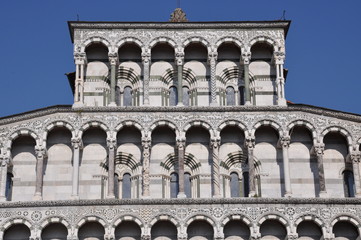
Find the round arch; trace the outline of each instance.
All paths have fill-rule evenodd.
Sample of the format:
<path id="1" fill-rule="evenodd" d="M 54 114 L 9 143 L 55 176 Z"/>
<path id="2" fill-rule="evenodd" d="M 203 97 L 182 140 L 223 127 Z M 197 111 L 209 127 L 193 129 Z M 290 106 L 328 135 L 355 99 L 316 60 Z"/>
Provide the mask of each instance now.
<path id="1" fill-rule="evenodd" d="M 252 220 L 251 220 L 247 217 L 243 215 L 239 214 L 233 214 L 228 216 L 227 216 L 222 219 L 221 222 L 220 226 L 223 228 L 227 223 L 233 220 L 239 220 L 246 224 L 251 230 L 252 226 Z"/>
<path id="2" fill-rule="evenodd" d="M 21 136 L 29 136 L 34 139 L 37 144 L 38 144 L 40 139 L 36 133 L 29 129 L 20 129 L 13 132 L 9 135 L 9 139 L 8 143 L 9 145 L 7 146 L 9 150 L 10 148 L 11 150 L 11 146 L 14 140 Z"/>
<path id="3" fill-rule="evenodd" d="M 157 222 L 162 221 L 169 221 L 176 226 L 178 234 L 180 231 L 180 225 L 179 220 L 172 216 L 170 215 L 162 214 L 160 215 L 154 216 L 153 220 L 149 223 L 149 227 L 152 228 Z"/>
<path id="4" fill-rule="evenodd" d="M 292 122 L 286 127 L 287 132 L 289 132 L 295 127 L 304 127 L 310 131 L 312 135 L 313 139 L 313 141 L 316 141 L 317 137 L 317 132 L 315 127 L 309 122 L 305 120 L 296 120 Z"/>
<path id="5" fill-rule="evenodd" d="M 124 121 L 117 125 L 115 129 L 116 133 L 117 133 L 121 130 L 126 127 L 134 127 L 138 130 L 140 131 L 142 138 L 147 136 L 146 135 L 144 128 L 141 125 L 141 124 L 137 122 L 132 120 L 127 120 L 129 121 Z"/>
<path id="6" fill-rule="evenodd" d="M 77 237 L 78 233 L 78 232 L 81 227 L 85 224 L 89 222 L 96 222 L 101 224 L 104 228 L 105 231 L 107 227 L 106 221 L 101 218 L 97 216 L 85 216 L 87 217 L 83 217 L 75 226 L 75 233 Z"/>
<path id="7" fill-rule="evenodd" d="M 192 127 L 201 127 L 205 128 L 208 131 L 210 135 L 210 139 L 214 138 L 215 136 L 214 132 L 210 124 L 204 121 L 200 121 L 196 120 L 194 121 L 190 121 L 192 122 L 187 123 L 183 129 L 184 134 L 185 133 Z"/>
<path id="8" fill-rule="evenodd" d="M 267 36 L 257 36 L 255 37 L 249 41 L 249 51 L 255 44 L 260 43 L 265 43 L 267 44 L 273 48 L 273 51 L 276 51 L 279 46 L 277 45 L 276 41 L 271 38 Z"/>
<path id="9" fill-rule="evenodd" d="M 151 49 L 156 45 L 159 43 L 167 43 L 174 48 L 175 48 L 177 44 L 176 43 L 173 39 L 169 38 L 170 37 L 160 36 L 162 37 L 158 37 L 154 39 L 150 42 L 149 47 Z"/>
<path id="10" fill-rule="evenodd" d="M 73 137 L 77 136 L 76 135 L 74 127 L 69 123 L 65 121 L 56 121 L 49 124 L 45 127 L 45 130 L 43 136 L 43 141 L 46 142 L 47 137 L 50 132 L 55 128 L 59 127 L 60 129 L 61 127 L 65 128 L 71 132 L 72 136 Z"/>
<path id="11" fill-rule="evenodd" d="M 139 38 L 131 37 L 126 37 L 121 39 L 115 44 L 116 52 L 118 52 L 120 48 L 124 45 L 129 43 L 133 43 L 137 45 L 138 47 L 142 49 L 144 46 L 144 45 L 141 40 L 137 39 Z"/>
<path id="12" fill-rule="evenodd" d="M 281 223 L 286 229 L 288 236 L 291 232 L 291 225 L 289 221 L 284 217 L 278 214 L 272 214 L 274 213 L 270 214 L 266 214 L 260 217 L 256 225 L 259 229 L 263 223 L 267 220 L 275 220 Z"/>
<path id="13" fill-rule="evenodd" d="M 82 125 L 79 131 L 79 135 L 80 139 L 82 137 L 84 132 L 90 128 L 93 127 L 99 128 L 103 130 L 104 130 L 104 131 L 108 136 L 109 129 L 106 125 L 106 124 L 99 121 L 91 121 L 89 122 L 88 122 Z"/>
<path id="14" fill-rule="evenodd" d="M 320 137 L 320 141 L 323 142 L 326 135 L 331 132 L 335 133 L 339 133 L 343 136 L 344 136 L 347 142 L 349 148 L 352 148 L 353 138 L 352 140 L 352 135 L 345 129 L 341 127 L 337 126 L 331 126 L 326 128 L 321 132 Z"/>
<path id="15" fill-rule="evenodd" d="M 231 119 L 227 120 L 218 125 L 217 129 L 217 133 L 220 134 L 221 131 L 226 127 L 233 127 L 233 126 L 237 127 L 244 132 L 244 134 L 246 133 L 247 129 L 246 125 L 240 121 L 238 120 Z"/>
<path id="16" fill-rule="evenodd" d="M 151 134 L 157 127 L 166 126 L 170 128 L 175 132 L 177 138 L 178 135 L 179 137 L 179 130 L 176 125 L 176 124 L 170 121 L 166 120 L 159 120 L 155 122 L 149 127 L 149 133 Z"/>
<path id="17" fill-rule="evenodd" d="M 185 40 L 182 44 L 183 49 L 185 49 L 189 44 L 194 43 L 201 43 L 207 50 L 208 55 L 211 51 L 210 43 L 205 39 L 202 37 L 198 36 L 194 36 L 192 37 L 191 37 Z"/>
<path id="18" fill-rule="evenodd" d="M 142 235 L 143 234 L 145 234 L 145 225 L 140 218 L 137 217 L 132 215 L 124 215 L 117 218 L 111 223 L 112 229 L 112 234 L 113 236 L 115 234 L 115 230 L 117 226 L 123 222 L 127 221 L 134 222 L 140 227 Z"/>
<path id="19" fill-rule="evenodd" d="M 99 43 L 103 44 L 108 50 L 109 53 L 110 51 L 111 45 L 109 41 L 103 37 L 99 36 L 94 36 L 87 39 L 81 44 L 82 46 L 80 50 L 80 52 L 84 52 L 85 53 L 86 48 L 92 44 Z"/>
<path id="20" fill-rule="evenodd" d="M 239 49 L 241 52 L 244 47 L 244 44 L 236 38 L 231 36 L 226 36 L 228 37 L 224 37 L 220 39 L 216 42 L 215 47 L 217 50 L 218 52 L 218 48 L 224 43 L 232 43 L 236 45 Z"/>
<path id="21" fill-rule="evenodd" d="M 254 137 L 256 131 L 261 127 L 265 126 L 269 126 L 273 128 L 281 137 L 283 135 L 283 131 L 281 126 L 277 123 L 275 121 L 271 120 L 269 120 L 265 119 L 258 122 L 253 125 L 252 130 L 251 132 Z"/>

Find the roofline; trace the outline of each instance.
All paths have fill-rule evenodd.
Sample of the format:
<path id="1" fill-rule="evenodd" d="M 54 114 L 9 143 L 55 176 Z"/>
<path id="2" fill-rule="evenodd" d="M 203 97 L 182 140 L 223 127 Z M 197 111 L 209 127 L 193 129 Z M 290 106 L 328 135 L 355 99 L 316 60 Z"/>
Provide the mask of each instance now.
<path id="1" fill-rule="evenodd" d="M 240 28 L 283 28 L 285 32 L 285 37 L 286 39 L 291 22 L 290 20 L 277 20 L 273 21 L 213 21 L 185 22 L 123 22 L 101 21 L 68 21 L 68 26 L 72 42 L 74 42 L 74 28 L 87 29 L 113 29 L 120 28 L 125 29 L 129 28 L 144 29 L 198 29 L 196 28 L 202 29 L 207 28 L 211 29 Z"/>
<path id="2" fill-rule="evenodd" d="M 241 112 L 258 112 L 262 111 L 273 112 L 293 112 L 297 111 L 337 118 L 350 121 L 361 122 L 361 114 L 350 113 L 326 108 L 303 104 L 297 104 L 289 103 L 289 106 L 246 106 L 244 105 L 240 106 L 198 107 L 157 107 L 159 106 L 151 107 L 147 106 L 127 107 L 92 107 L 74 108 L 70 105 L 56 105 L 25 112 L 12 115 L 6 116 L 0 118 L 0 126 L 16 122 L 30 119 L 56 113 L 73 112 L 75 113 L 80 112 L 84 113 L 91 112 L 138 112 L 142 113 L 147 112 Z"/>

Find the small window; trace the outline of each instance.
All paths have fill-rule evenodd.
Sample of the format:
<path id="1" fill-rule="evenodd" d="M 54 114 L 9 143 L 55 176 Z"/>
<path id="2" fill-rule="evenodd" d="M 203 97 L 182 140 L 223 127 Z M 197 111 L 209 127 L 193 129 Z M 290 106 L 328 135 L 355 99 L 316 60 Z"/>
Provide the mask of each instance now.
<path id="1" fill-rule="evenodd" d="M 191 175 L 189 173 L 185 173 L 184 176 L 184 188 L 185 194 L 187 198 L 191 198 Z"/>
<path id="2" fill-rule="evenodd" d="M 345 170 L 343 173 L 344 186 L 345 194 L 346 197 L 355 197 L 355 190 L 354 179 L 353 172 L 348 170 Z"/>
<path id="3" fill-rule="evenodd" d="M 176 106 L 178 101 L 178 96 L 177 87 L 173 86 L 169 88 L 169 106 Z"/>
<path id="4" fill-rule="evenodd" d="M 190 96 L 189 92 L 189 88 L 184 86 L 183 89 L 183 102 L 184 106 L 189 106 L 189 94 Z"/>
<path id="5" fill-rule="evenodd" d="M 119 198 L 119 178 L 118 174 L 115 174 L 114 177 L 114 194 L 116 198 Z"/>
<path id="6" fill-rule="evenodd" d="M 244 105 L 245 103 L 245 97 L 244 90 L 244 86 L 240 86 L 239 89 L 239 105 Z"/>
<path id="7" fill-rule="evenodd" d="M 13 174 L 11 173 L 7 173 L 7 177 L 6 186 L 5 193 L 6 199 L 7 201 L 11 201 L 12 199 L 12 195 L 13 179 Z"/>
<path id="8" fill-rule="evenodd" d="M 131 175 L 127 173 L 123 175 L 122 188 L 122 198 L 124 199 L 131 198 Z"/>
<path id="9" fill-rule="evenodd" d="M 123 105 L 126 106 L 132 106 L 132 96 L 133 92 L 131 87 L 128 86 L 124 88 L 123 99 Z"/>
<path id="10" fill-rule="evenodd" d="M 173 198 L 177 198 L 177 197 L 179 190 L 179 182 L 178 175 L 177 173 L 173 173 L 169 176 L 171 177 L 170 182 L 170 197 Z"/>
<path id="11" fill-rule="evenodd" d="M 240 190 L 239 177 L 237 173 L 235 172 L 233 172 L 229 175 L 231 176 L 230 187 L 231 193 L 231 197 L 240 197 Z"/>
<path id="12" fill-rule="evenodd" d="M 249 195 L 249 173 L 247 172 L 243 172 L 243 195 L 244 197 L 248 197 Z"/>
<path id="13" fill-rule="evenodd" d="M 116 105 L 119 106 L 120 106 L 120 102 L 121 98 L 120 93 L 120 89 L 117 85 L 115 92 L 115 97 Z"/>
<path id="14" fill-rule="evenodd" d="M 227 106 L 234 106 L 235 104 L 235 93 L 234 88 L 229 86 L 229 87 L 226 88 L 226 100 L 227 102 L 226 101 Z"/>

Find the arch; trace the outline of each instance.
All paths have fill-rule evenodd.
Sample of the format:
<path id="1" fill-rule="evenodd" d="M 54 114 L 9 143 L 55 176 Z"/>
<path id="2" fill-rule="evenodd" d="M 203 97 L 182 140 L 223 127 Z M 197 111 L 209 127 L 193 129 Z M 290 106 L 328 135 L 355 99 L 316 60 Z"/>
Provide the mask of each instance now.
<path id="1" fill-rule="evenodd" d="M 208 219 L 200 218 L 202 219 L 194 219 L 194 220 L 190 222 L 188 221 L 186 226 L 187 230 L 188 239 L 210 239 L 214 239 L 214 237 L 217 232 L 217 225 L 209 222 Z M 213 232 L 210 231 L 212 228 Z M 198 216 L 196 217 L 200 217 L 202 216 Z M 201 237 L 203 238 L 198 238 Z"/>
<path id="2" fill-rule="evenodd" d="M 111 45 L 109 41 L 105 38 L 100 36 L 94 36 L 84 40 L 84 41 L 80 50 L 80 52 L 84 52 L 85 54 L 85 49 L 89 46 L 94 43 L 100 43 L 104 45 L 108 50 L 109 53 L 110 51 Z"/>
<path id="3" fill-rule="evenodd" d="M 129 43 L 133 43 L 137 45 L 138 47 L 143 48 L 144 46 L 144 45 L 140 39 L 133 37 L 125 37 L 121 39 L 115 44 L 116 51 L 120 51 L 118 50 L 125 44 Z"/>
<path id="4" fill-rule="evenodd" d="M 199 36 L 195 36 L 191 37 L 187 39 L 182 43 L 182 47 L 185 48 L 190 44 L 193 43 L 200 43 L 206 48 L 208 53 L 212 52 L 211 51 L 210 43 L 204 38 Z"/>
<path id="5" fill-rule="evenodd" d="M 215 234 L 217 232 L 216 230 L 216 226 L 217 226 L 216 222 L 212 217 L 204 215 L 195 215 L 190 217 L 185 221 L 185 228 L 189 228 L 187 227 L 193 222 L 199 220 L 203 220 L 207 222 L 212 226 L 214 227 Z"/>
<path id="6" fill-rule="evenodd" d="M 82 137 L 83 133 L 87 130 L 92 127 L 99 128 L 105 131 L 108 136 L 108 133 L 109 129 L 106 124 L 99 121 L 91 121 L 87 122 L 88 123 L 83 124 L 79 130 L 79 137 Z"/>
<path id="7" fill-rule="evenodd" d="M 260 127 L 265 126 L 269 126 L 273 128 L 281 137 L 283 135 L 283 131 L 281 126 L 277 123 L 275 121 L 271 120 L 264 119 L 264 120 L 259 121 L 253 125 L 252 131 L 251 131 L 253 136 L 255 133 Z"/>
<path id="8" fill-rule="evenodd" d="M 177 228 L 177 231 L 180 232 L 180 224 L 178 220 L 174 217 L 170 215 L 166 214 L 162 214 L 160 215 L 154 216 L 152 220 L 149 225 L 150 228 L 154 226 L 157 222 L 162 221 L 169 221 L 173 223 Z"/>
<path id="9" fill-rule="evenodd" d="M 248 131 L 247 130 L 247 128 L 245 124 L 238 120 L 230 119 L 228 120 L 227 120 L 218 125 L 217 130 L 218 134 L 226 127 L 231 126 L 235 126 L 237 127 L 244 132 Z"/>
<path id="10" fill-rule="evenodd" d="M 168 37 L 163 36 L 159 36 L 161 37 L 158 37 L 154 39 L 150 42 L 149 47 L 150 49 L 154 47 L 156 44 L 161 43 L 167 43 L 174 48 L 175 48 L 177 44 L 176 43 L 174 40 Z"/>
<path id="11" fill-rule="evenodd" d="M 16 224 L 23 224 L 27 226 L 30 230 L 31 232 L 34 228 L 33 225 L 31 223 L 28 219 L 24 218 L 21 218 L 17 217 L 9 220 L 2 225 L 0 229 L 3 232 L 5 232 L 7 229 Z"/>
<path id="12" fill-rule="evenodd" d="M 11 149 L 11 146 L 14 140 L 21 136 L 28 136 L 32 137 L 35 141 L 37 143 L 38 143 L 40 138 L 38 136 L 36 133 L 29 129 L 20 129 L 13 132 L 9 135 L 8 149 Z"/>
<path id="13" fill-rule="evenodd" d="M 260 217 L 257 223 L 257 226 L 260 227 L 264 221 L 265 222 L 267 220 L 276 220 L 280 222 L 286 229 L 288 235 L 291 231 L 291 227 L 290 224 L 288 220 L 282 216 L 277 214 L 272 213 L 270 214 L 266 214 Z"/>
<path id="14" fill-rule="evenodd" d="M 269 45 L 273 48 L 273 51 L 276 51 L 279 46 L 278 45 L 276 41 L 271 38 L 267 36 L 257 36 L 253 38 L 249 41 L 249 51 L 255 44 L 260 43 L 265 43 Z"/>
<path id="15" fill-rule="evenodd" d="M 59 223 L 64 225 L 68 230 L 68 234 L 70 233 L 71 227 L 70 223 L 68 221 L 61 217 L 53 216 L 55 217 L 50 217 L 42 221 L 40 224 L 41 229 L 39 230 L 42 230 L 48 226 L 49 225 L 55 223 Z"/>
<path id="16" fill-rule="evenodd" d="M 317 225 L 323 229 L 325 228 L 325 224 L 318 216 L 307 214 L 299 216 L 296 220 L 295 218 L 294 225 L 294 226 L 296 229 L 298 225 L 303 221 L 312 221 L 316 223 Z"/>
<path id="17" fill-rule="evenodd" d="M 360 221 L 356 219 L 357 218 L 349 215 L 346 215 L 342 214 L 337 216 L 330 220 L 331 225 L 332 229 L 336 223 L 341 221 L 345 221 L 351 223 L 358 229 L 360 235 L 361 233 L 361 225 Z"/>
<path id="18" fill-rule="evenodd" d="M 234 214 L 227 216 L 222 219 L 221 222 L 220 226 L 223 228 L 227 223 L 233 220 L 239 220 L 246 224 L 247 226 L 251 228 L 252 226 L 252 220 L 251 220 L 247 217 L 243 215 L 239 214 Z"/>
<path id="19" fill-rule="evenodd" d="M 141 125 L 141 124 L 133 120 L 127 120 L 125 121 L 124 121 L 118 124 L 115 128 L 116 133 L 117 133 L 121 130 L 126 127 L 134 127 L 138 130 L 140 131 L 142 137 L 146 137 L 144 136 L 146 135 L 144 129 Z"/>
<path id="20" fill-rule="evenodd" d="M 214 132 L 210 124 L 204 121 L 195 120 L 193 121 L 192 121 L 186 124 L 184 128 L 183 129 L 184 132 L 186 132 L 192 127 L 202 127 L 206 129 L 206 131 L 207 129 L 210 135 L 210 138 L 214 138 L 215 136 Z"/>
<path id="21" fill-rule="evenodd" d="M 132 215 L 124 215 L 115 219 L 111 224 L 112 227 L 115 232 L 115 228 L 121 223 L 125 221 L 128 221 L 135 222 L 140 228 L 143 235 L 145 233 L 145 229 L 144 227 L 145 225 L 140 218 L 137 217 Z"/>
<path id="22" fill-rule="evenodd" d="M 149 127 L 149 131 L 150 133 L 152 132 L 158 127 L 162 126 L 166 126 L 172 129 L 176 134 L 177 135 L 179 135 L 179 131 L 175 123 L 172 122 L 167 120 L 159 120 L 155 122 Z"/>
<path id="23" fill-rule="evenodd" d="M 43 141 L 46 142 L 47 137 L 50 132 L 55 128 L 59 127 L 63 127 L 70 131 L 72 135 L 72 137 L 74 137 L 76 136 L 74 127 L 68 122 L 66 121 L 61 120 L 59 121 L 52 122 L 45 127 L 45 130 L 43 136 Z"/>
<path id="24" fill-rule="evenodd" d="M 87 217 L 83 217 L 80 221 L 79 220 L 75 227 L 76 231 L 77 234 L 79 229 L 79 228 L 83 226 L 85 223 L 90 222 L 96 222 L 101 224 L 104 228 L 105 230 L 107 226 L 106 221 L 101 218 L 97 216 L 85 216 Z"/>
<path id="25" fill-rule="evenodd" d="M 326 135 L 331 132 L 335 133 L 339 133 L 346 138 L 347 143 L 349 148 L 352 147 L 353 140 L 351 135 L 350 132 L 343 128 L 338 126 L 331 126 L 326 128 L 321 132 L 320 137 L 320 141 L 323 142 Z"/>
<path id="26" fill-rule="evenodd" d="M 286 127 L 287 132 L 290 132 L 292 129 L 293 128 L 297 126 L 304 127 L 310 131 L 312 135 L 314 141 L 315 141 L 317 137 L 317 133 L 315 127 L 309 122 L 305 120 L 296 120 L 292 122 Z"/>
<path id="27" fill-rule="evenodd" d="M 231 36 L 228 36 L 224 37 L 218 40 L 215 45 L 215 47 L 218 51 L 218 49 L 223 43 L 234 43 L 236 46 L 240 48 L 240 50 L 241 52 L 244 47 L 244 44 L 236 38 Z"/>
<path id="28" fill-rule="evenodd" d="M 32 239 L 30 238 L 33 234 L 33 232 L 26 224 L 22 223 L 15 223 L 2 232 L 1 240 L 2 239 Z M 10 234 L 10 238 L 9 236 Z"/>

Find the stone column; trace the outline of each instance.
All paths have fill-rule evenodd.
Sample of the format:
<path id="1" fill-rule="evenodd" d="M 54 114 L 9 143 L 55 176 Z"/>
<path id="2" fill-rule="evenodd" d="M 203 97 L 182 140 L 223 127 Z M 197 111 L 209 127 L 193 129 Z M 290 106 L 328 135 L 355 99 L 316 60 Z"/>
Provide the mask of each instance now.
<path id="1" fill-rule="evenodd" d="M 218 105 L 217 100 L 217 96 L 216 91 L 217 93 L 216 75 L 216 68 L 217 58 L 218 54 L 216 50 L 209 53 L 208 60 L 210 67 L 210 74 L 211 80 L 210 78 L 211 90 L 211 101 L 210 105 L 212 106 L 216 106 Z"/>
<path id="2" fill-rule="evenodd" d="M 75 53 L 74 56 L 74 58 L 76 66 L 75 88 L 74 93 L 74 103 L 73 107 L 82 107 L 84 104 L 83 94 L 84 88 L 84 69 L 86 62 L 86 57 L 85 53 Z"/>
<path id="3" fill-rule="evenodd" d="M 213 197 L 219 198 L 220 196 L 221 198 L 220 191 L 220 175 L 219 156 L 220 139 L 215 137 L 215 139 L 211 139 L 212 157 L 212 177 L 213 193 Z"/>
<path id="4" fill-rule="evenodd" d="M 243 52 L 242 55 L 243 64 L 244 68 L 244 78 L 245 96 L 245 105 L 251 105 L 251 97 L 250 88 L 249 71 L 249 66 L 251 58 L 251 52 Z"/>
<path id="5" fill-rule="evenodd" d="M 7 178 L 7 174 L 8 166 L 10 161 L 9 156 L 5 155 L 2 155 L 0 159 L 1 163 L 1 170 L 0 195 L 0 201 L 6 201 L 6 190 Z"/>
<path id="6" fill-rule="evenodd" d="M 144 49 L 142 53 L 143 72 L 143 105 L 149 105 L 149 90 L 150 72 L 150 66 L 151 54 L 149 49 Z"/>
<path id="7" fill-rule="evenodd" d="M 178 92 L 178 101 L 177 106 L 183 106 L 183 72 L 184 58 L 184 54 L 183 49 L 178 49 L 175 55 L 176 55 L 177 74 L 177 80 L 178 84 L 177 88 Z"/>
<path id="8" fill-rule="evenodd" d="M 359 151 L 352 151 L 351 154 L 351 158 L 353 170 L 354 179 L 355 183 L 355 197 L 360 198 L 361 196 L 361 187 L 360 176 L 360 172 L 359 167 L 361 159 L 361 152 Z"/>
<path id="9" fill-rule="evenodd" d="M 143 178 L 142 187 L 142 194 L 144 198 L 146 198 L 150 197 L 150 154 L 151 140 L 148 138 L 144 138 L 142 139 L 143 155 L 143 161 L 142 180 Z"/>
<path id="10" fill-rule="evenodd" d="M 314 145 L 314 150 L 317 157 L 318 168 L 319 178 L 320 193 L 319 196 L 322 197 L 327 197 L 326 185 L 325 180 L 324 169 L 323 162 L 324 146 L 326 146 L 322 143 L 318 143 Z"/>
<path id="11" fill-rule="evenodd" d="M 254 156 L 255 138 L 252 136 L 247 136 L 245 139 L 245 143 L 247 150 L 248 159 L 249 173 L 249 197 L 253 197 L 256 195 L 255 178 L 255 171 L 254 160 Z"/>
<path id="12" fill-rule="evenodd" d="M 118 54 L 116 53 L 109 53 L 109 61 L 111 68 L 111 72 L 110 95 L 110 104 L 109 102 L 108 106 L 117 106 L 116 103 L 116 82 L 117 81 L 116 76 L 118 61 Z"/>
<path id="13" fill-rule="evenodd" d="M 82 146 L 82 142 L 81 138 L 72 138 L 71 140 L 73 148 L 73 166 L 72 185 L 72 198 L 75 199 L 79 199 L 79 175 L 80 155 L 80 150 Z"/>
<path id="14" fill-rule="evenodd" d="M 115 168 L 115 155 L 117 142 L 115 138 L 107 138 L 108 154 L 108 191 L 107 198 L 115 198 L 114 190 L 114 186 Z"/>
<path id="15" fill-rule="evenodd" d="M 35 148 L 36 157 L 37 161 L 36 170 L 36 185 L 34 197 L 34 200 L 42 200 L 43 181 L 44 167 L 44 159 L 46 156 L 46 150 L 44 146 L 40 145 L 36 145 Z"/>
<path id="16" fill-rule="evenodd" d="M 284 90 L 284 83 L 285 81 L 283 72 L 283 68 L 285 56 L 285 53 L 280 51 L 276 51 L 275 53 L 274 51 L 274 59 L 276 67 L 276 74 L 277 80 L 276 78 L 277 97 L 277 101 L 278 105 L 286 106 L 286 102 Z"/>
<path id="17" fill-rule="evenodd" d="M 177 141 L 178 159 L 178 172 L 179 188 L 179 192 L 177 198 L 186 198 L 184 186 L 184 167 L 185 149 L 185 140 L 181 139 L 178 139 Z"/>
<path id="18" fill-rule="evenodd" d="M 292 195 L 291 183 L 290 176 L 289 157 L 289 153 L 290 137 L 287 135 L 285 135 L 280 138 L 280 143 L 282 147 L 283 159 L 283 169 L 284 175 L 285 193 L 285 197 L 291 197 Z"/>

